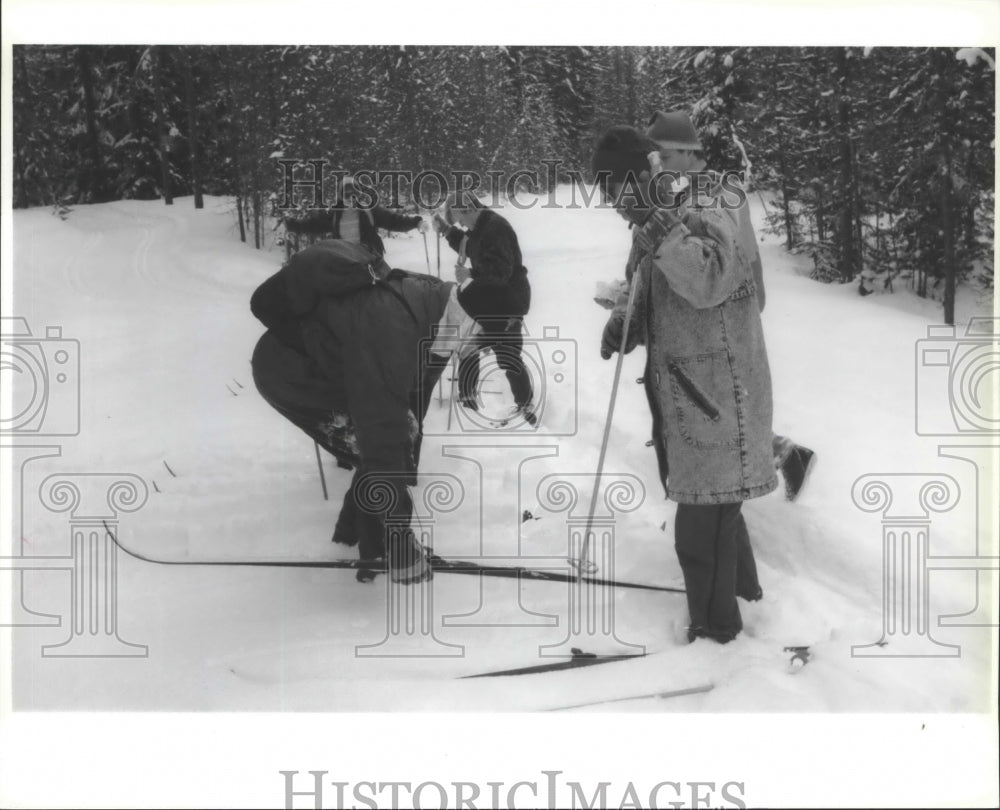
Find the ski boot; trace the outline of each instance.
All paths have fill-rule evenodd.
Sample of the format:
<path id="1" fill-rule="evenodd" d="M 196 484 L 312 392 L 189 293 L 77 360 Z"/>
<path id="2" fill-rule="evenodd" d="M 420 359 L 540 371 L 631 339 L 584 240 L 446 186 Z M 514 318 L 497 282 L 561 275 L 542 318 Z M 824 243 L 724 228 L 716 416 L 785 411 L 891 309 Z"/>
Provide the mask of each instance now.
<path id="1" fill-rule="evenodd" d="M 815 453 L 810 449 L 797 445 L 793 445 L 782 460 L 779 467 L 784 478 L 786 501 L 795 501 L 803 488 L 815 464 Z"/>
<path id="2" fill-rule="evenodd" d="M 516 414 L 520 416 L 526 423 L 533 427 L 537 425 L 538 419 L 533 403 L 529 402 L 524 404 L 517 406 Z"/>
<path id="3" fill-rule="evenodd" d="M 412 532 L 408 530 L 400 533 L 393 533 L 388 545 L 388 565 L 390 576 L 393 582 L 405 584 L 411 584 L 431 579 L 433 575 L 428 549 L 418 542 Z"/>

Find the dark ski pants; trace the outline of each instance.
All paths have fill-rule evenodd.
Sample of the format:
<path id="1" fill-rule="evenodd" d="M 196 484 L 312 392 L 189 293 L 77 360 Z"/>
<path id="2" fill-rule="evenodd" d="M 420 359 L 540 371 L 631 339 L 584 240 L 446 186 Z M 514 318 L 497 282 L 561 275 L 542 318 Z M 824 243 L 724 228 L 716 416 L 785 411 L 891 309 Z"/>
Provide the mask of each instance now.
<path id="1" fill-rule="evenodd" d="M 251 363 L 254 383 L 261 396 L 276 410 L 349 468 L 358 465 L 357 454 L 348 441 L 347 431 L 337 428 L 341 421 L 332 404 L 342 399 L 338 387 L 331 381 L 316 374 L 314 364 L 303 352 L 287 345 L 273 331 L 267 331 L 259 340 L 254 349 Z"/>
<path id="2" fill-rule="evenodd" d="M 335 527 L 333 539 L 347 545 L 358 545 L 361 559 L 373 559 L 385 555 L 386 535 L 405 534 L 412 514 L 412 502 L 407 488 L 397 475 L 363 479 L 364 464 L 355 446 L 346 440 L 346 431 L 334 427 L 335 411 L 323 404 L 335 399 L 336 391 L 331 382 L 314 376 L 308 359 L 285 346 L 269 333 L 261 338 L 254 353 L 253 366 L 254 381 L 259 393 L 271 406 L 336 458 L 339 466 L 356 470 Z M 422 383 L 410 394 L 410 408 L 420 425 L 432 398 L 434 387 L 447 363 L 447 358 L 433 358 L 424 366 Z M 414 462 L 418 462 L 421 436 L 418 431 L 413 446 Z"/>
<path id="3" fill-rule="evenodd" d="M 382 478 L 367 476 L 360 467 L 355 473 L 342 505 L 333 536 L 333 541 L 351 545 L 358 544 L 360 559 L 371 560 L 385 555 L 387 545 L 393 536 L 403 538 L 408 535 L 413 506 L 409 491 L 397 475 Z M 420 426 L 432 400 L 435 386 L 451 358 L 429 355 L 425 360 L 420 384 L 410 394 L 410 408 Z M 414 441 L 413 454 L 415 464 L 419 464 L 422 433 L 418 432 Z"/>
<path id="4" fill-rule="evenodd" d="M 532 388 L 530 376 L 525 366 L 522 355 L 523 343 L 522 329 L 523 323 L 521 317 L 511 318 L 477 318 L 482 332 L 475 337 L 475 348 L 459 362 L 459 391 L 462 401 L 479 400 L 478 393 L 481 352 L 486 349 L 492 350 L 498 365 L 505 373 L 516 404 L 522 406 L 530 404 L 532 397 Z"/>
<path id="5" fill-rule="evenodd" d="M 732 640 L 743 628 L 736 596 L 752 600 L 760 598 L 761 594 L 753 553 L 745 522 L 741 513 L 742 503 L 703 505 L 678 504 L 675 522 L 675 547 L 683 573 L 690 617 L 691 635 L 710 637 L 722 642 Z"/>
<path id="6" fill-rule="evenodd" d="M 359 546 L 359 557 L 363 560 L 370 560 L 385 556 L 386 544 L 391 535 L 408 533 L 413 510 L 412 500 L 408 490 L 398 476 L 381 477 L 369 475 L 358 469 L 345 496 L 332 539 L 336 542 Z"/>

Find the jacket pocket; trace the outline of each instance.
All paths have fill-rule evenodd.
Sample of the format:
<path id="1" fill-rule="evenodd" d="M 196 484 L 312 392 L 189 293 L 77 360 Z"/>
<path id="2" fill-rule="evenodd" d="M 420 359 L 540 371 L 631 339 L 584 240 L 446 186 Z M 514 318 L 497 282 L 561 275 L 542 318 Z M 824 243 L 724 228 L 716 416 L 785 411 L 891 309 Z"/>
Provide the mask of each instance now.
<path id="1" fill-rule="evenodd" d="M 739 431 L 735 390 L 726 350 L 667 361 L 667 368 L 678 429 L 685 441 L 694 446 L 705 448 L 731 447 L 739 445 Z"/>

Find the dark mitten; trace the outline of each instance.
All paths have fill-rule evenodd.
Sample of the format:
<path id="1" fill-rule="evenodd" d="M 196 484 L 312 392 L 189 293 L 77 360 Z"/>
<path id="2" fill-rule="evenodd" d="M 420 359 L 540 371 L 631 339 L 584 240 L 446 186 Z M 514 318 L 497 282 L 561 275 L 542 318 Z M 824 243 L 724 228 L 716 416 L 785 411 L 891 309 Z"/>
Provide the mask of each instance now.
<path id="1" fill-rule="evenodd" d="M 622 348 L 622 339 L 624 331 L 625 313 L 617 310 L 610 317 L 603 331 L 601 346 L 601 357 L 606 360 Z M 624 348 L 625 354 L 630 353 L 639 343 L 638 331 L 632 322 L 628 329 L 627 343 Z"/>
<path id="2" fill-rule="evenodd" d="M 636 233 L 635 239 L 643 253 L 654 253 L 667 235 L 674 227 L 682 222 L 682 215 L 679 210 L 662 208 L 654 211 L 647 221 Z"/>
<path id="3" fill-rule="evenodd" d="M 332 542 L 338 543 L 349 546 L 357 545 L 358 541 L 357 530 L 357 508 L 352 487 L 345 495 L 342 508 L 338 518 L 332 538 Z"/>

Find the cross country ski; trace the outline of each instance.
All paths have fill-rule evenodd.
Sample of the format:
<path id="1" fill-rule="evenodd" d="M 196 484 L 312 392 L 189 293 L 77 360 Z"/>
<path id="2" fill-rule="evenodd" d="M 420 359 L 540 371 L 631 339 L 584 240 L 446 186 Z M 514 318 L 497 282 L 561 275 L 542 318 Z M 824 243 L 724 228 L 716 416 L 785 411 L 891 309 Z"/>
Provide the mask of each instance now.
<path id="1" fill-rule="evenodd" d="M 470 679 L 540 674 L 587 667 L 645 657 L 648 653 L 639 653 L 604 655 L 585 652 L 579 648 L 572 648 L 570 657 L 566 660 L 551 661 L 535 665 L 484 672 L 471 675 L 463 676 L 462 679 Z"/>
<path id="2" fill-rule="evenodd" d="M 116 547 L 129 556 L 150 564 L 180 566 L 256 567 L 319 569 L 347 569 L 380 573 L 385 573 L 387 569 L 385 560 L 338 559 L 328 560 L 282 560 L 278 559 L 242 560 L 237 559 L 227 560 L 194 559 L 172 560 L 149 556 L 129 548 L 123 544 L 105 523 L 105 531 Z M 432 570 L 439 573 L 510 578 L 531 581 L 562 583 L 572 583 L 578 581 L 576 574 L 517 566 L 494 565 L 466 560 L 447 559 L 431 554 L 427 556 Z M 607 579 L 596 577 L 582 577 L 579 581 L 585 584 L 600 587 L 628 589 L 680 594 L 684 593 L 683 589 L 668 586 Z"/>

